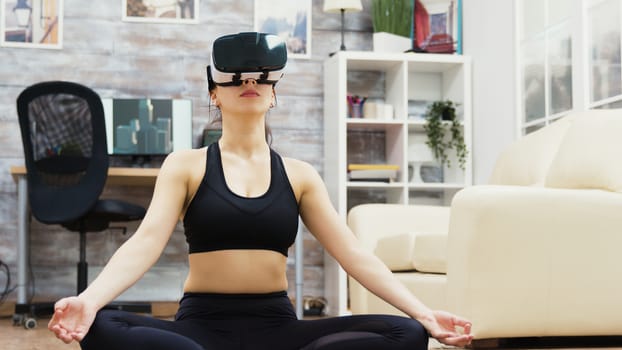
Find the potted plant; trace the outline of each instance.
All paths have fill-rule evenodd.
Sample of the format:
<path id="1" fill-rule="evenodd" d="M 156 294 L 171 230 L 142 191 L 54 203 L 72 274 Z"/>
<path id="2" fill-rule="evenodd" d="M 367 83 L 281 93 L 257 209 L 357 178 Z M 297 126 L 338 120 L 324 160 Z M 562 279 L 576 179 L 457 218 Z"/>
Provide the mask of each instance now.
<path id="1" fill-rule="evenodd" d="M 411 0 L 373 0 L 371 13 L 372 17 L 373 31 L 373 50 L 384 52 L 403 52 L 412 48 L 411 36 L 412 20 L 412 5 Z"/>
<path id="2" fill-rule="evenodd" d="M 426 144 L 431 150 L 434 156 L 442 167 L 446 163 L 448 167 L 452 166 L 448 157 L 448 151 L 454 149 L 460 168 L 465 171 L 466 159 L 468 152 L 464 139 L 461 123 L 456 114 L 456 108 L 457 104 L 449 100 L 443 101 L 435 101 L 429 106 L 425 116 L 426 122 L 423 126 L 427 136 Z"/>

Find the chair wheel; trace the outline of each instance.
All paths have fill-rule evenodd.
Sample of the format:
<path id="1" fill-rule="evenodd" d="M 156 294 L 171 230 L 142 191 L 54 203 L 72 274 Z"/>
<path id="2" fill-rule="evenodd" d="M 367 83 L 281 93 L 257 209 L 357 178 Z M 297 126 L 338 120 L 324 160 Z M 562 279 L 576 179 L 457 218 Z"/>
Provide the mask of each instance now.
<path id="1" fill-rule="evenodd" d="M 25 329 L 32 329 L 36 327 L 37 326 L 37 322 L 36 319 L 32 318 L 27 318 L 26 320 L 25 318 L 23 325 Z"/>
<path id="2" fill-rule="evenodd" d="M 12 318 L 13 322 L 13 326 L 19 326 L 23 324 L 23 322 L 24 316 L 20 314 L 14 314 Z"/>

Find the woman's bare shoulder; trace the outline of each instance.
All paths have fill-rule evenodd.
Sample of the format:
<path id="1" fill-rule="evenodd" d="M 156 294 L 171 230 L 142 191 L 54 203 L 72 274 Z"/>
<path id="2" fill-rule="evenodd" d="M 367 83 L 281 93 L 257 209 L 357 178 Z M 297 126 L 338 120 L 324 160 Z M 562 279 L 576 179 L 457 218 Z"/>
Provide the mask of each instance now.
<path id="1" fill-rule="evenodd" d="M 189 164 L 185 162 L 201 159 L 201 157 L 205 157 L 206 147 L 196 149 L 188 149 L 176 150 L 168 154 L 163 163 L 169 163 L 174 164 L 181 163 L 185 163 L 186 167 Z"/>
<path id="2" fill-rule="evenodd" d="M 205 164 L 206 151 L 206 147 L 196 149 L 191 149 L 177 150 L 167 155 L 162 165 L 162 171 L 175 173 L 179 175 L 183 174 L 187 175 L 202 169 L 204 168 L 200 166 Z"/>
<path id="3" fill-rule="evenodd" d="M 286 167 L 286 168 L 290 169 L 297 171 L 301 171 L 306 172 L 310 170 L 316 171 L 315 170 L 315 168 L 309 163 L 305 161 L 299 159 L 288 157 L 282 157 L 284 163 Z"/>
<path id="4" fill-rule="evenodd" d="M 321 178 L 319 174 L 315 168 L 309 163 L 305 161 L 293 158 L 283 157 L 283 159 L 288 177 L 290 180 L 290 182 L 295 182 L 299 184 L 308 184 L 309 182 L 314 183 Z"/>

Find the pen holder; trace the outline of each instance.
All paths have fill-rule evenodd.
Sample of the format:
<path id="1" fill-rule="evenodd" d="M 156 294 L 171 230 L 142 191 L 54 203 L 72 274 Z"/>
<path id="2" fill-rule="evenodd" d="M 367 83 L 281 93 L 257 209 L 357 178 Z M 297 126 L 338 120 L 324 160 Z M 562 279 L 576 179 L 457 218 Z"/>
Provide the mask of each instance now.
<path id="1" fill-rule="evenodd" d="M 349 117 L 352 118 L 362 118 L 362 112 L 363 104 L 361 103 L 352 103 L 350 106 Z"/>

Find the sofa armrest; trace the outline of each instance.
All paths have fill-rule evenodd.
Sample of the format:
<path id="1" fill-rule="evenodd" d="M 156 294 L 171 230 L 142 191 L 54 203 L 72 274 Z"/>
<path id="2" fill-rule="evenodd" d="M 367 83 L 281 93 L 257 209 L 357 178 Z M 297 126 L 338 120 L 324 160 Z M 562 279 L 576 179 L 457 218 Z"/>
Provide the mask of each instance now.
<path id="1" fill-rule="evenodd" d="M 622 194 L 598 190 L 554 189 L 537 187 L 500 186 L 474 186 L 461 191 L 453 198 L 448 241 L 448 306 L 450 310 L 473 320 L 473 331 L 477 339 L 503 337 L 591 335 L 620 335 L 622 320 L 622 277 L 622 255 L 618 252 L 622 244 Z"/>

